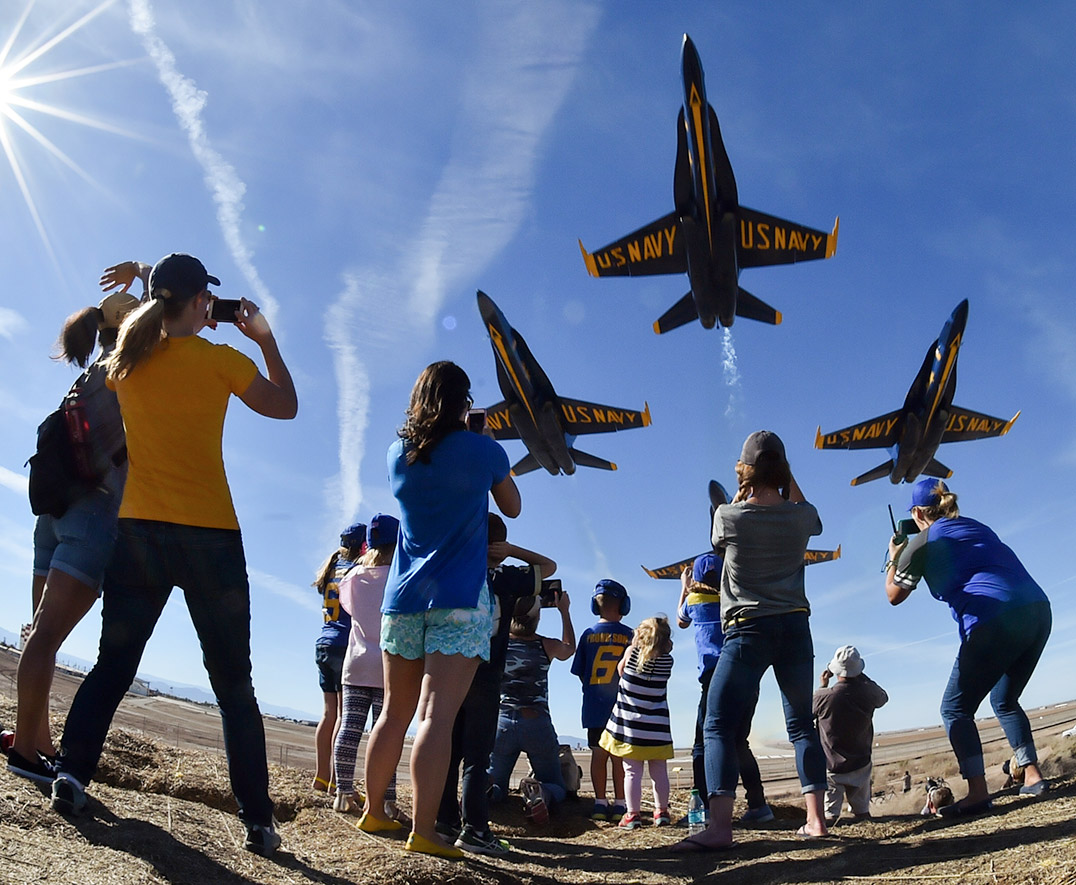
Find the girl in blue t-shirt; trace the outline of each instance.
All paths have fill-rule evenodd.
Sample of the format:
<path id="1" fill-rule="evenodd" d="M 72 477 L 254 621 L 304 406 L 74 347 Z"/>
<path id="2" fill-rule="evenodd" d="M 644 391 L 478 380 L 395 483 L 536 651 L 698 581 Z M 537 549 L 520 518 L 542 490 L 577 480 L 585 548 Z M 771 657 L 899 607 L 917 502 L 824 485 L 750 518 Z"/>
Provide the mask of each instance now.
<path id="1" fill-rule="evenodd" d="M 410 760 L 413 828 L 405 849 L 448 858 L 462 858 L 461 850 L 444 842 L 435 830 L 436 816 L 449 764 L 453 723 L 481 658 L 488 659 L 493 612 L 485 582 L 488 541 L 488 496 L 491 492 L 500 511 L 512 519 L 520 513 L 520 499 L 503 449 L 489 436 L 467 431 L 465 420 L 472 403 L 468 375 L 454 363 L 443 361 L 427 366 L 414 385 L 404 426 L 388 453 L 389 481 L 401 513 L 401 527 L 382 606 L 381 646 L 384 652 L 385 705 L 369 740 L 365 763 L 367 803 L 358 827 L 366 832 L 386 832 L 402 828 L 400 822 L 383 817 L 384 793 L 399 761 L 406 729 L 418 710 L 416 733 Z"/>

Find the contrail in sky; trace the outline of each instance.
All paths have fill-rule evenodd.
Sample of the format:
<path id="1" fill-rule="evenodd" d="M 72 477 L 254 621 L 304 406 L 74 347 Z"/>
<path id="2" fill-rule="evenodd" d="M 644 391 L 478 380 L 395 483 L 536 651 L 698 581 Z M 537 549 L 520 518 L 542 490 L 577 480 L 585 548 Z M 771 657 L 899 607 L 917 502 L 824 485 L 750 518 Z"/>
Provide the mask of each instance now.
<path id="1" fill-rule="evenodd" d="M 725 327 L 723 331 L 722 362 L 725 384 L 729 389 L 729 398 L 725 413 L 725 417 L 730 417 L 736 413 L 739 405 L 740 395 L 742 391 L 741 380 L 737 364 L 737 357 L 730 327 Z"/>
<path id="2" fill-rule="evenodd" d="M 325 336 L 332 350 L 339 392 L 340 442 L 340 476 L 329 498 L 341 525 L 358 515 L 362 500 L 359 470 L 365 446 L 371 377 L 365 368 L 384 354 L 398 362 L 400 341 L 409 340 L 408 352 L 422 351 L 448 292 L 479 273 L 516 234 L 529 206 L 542 137 L 568 92 L 591 33 L 599 18 L 597 7 L 568 1 L 507 6 L 490 1 L 475 19 L 485 23 L 466 75 L 448 159 L 413 243 L 401 251 L 408 257 L 406 267 L 346 276 L 344 288 L 326 317 Z"/>
<path id="3" fill-rule="evenodd" d="M 178 71 L 174 54 L 156 33 L 152 9 L 148 0 L 129 0 L 130 24 L 157 68 L 158 76 L 171 98 L 175 115 L 187 137 L 194 157 L 203 169 L 206 184 L 217 206 L 217 219 L 229 252 L 253 292 L 256 301 L 272 324 L 279 305 L 260 278 L 249 249 L 243 241 L 240 231 L 245 185 L 239 178 L 234 168 L 209 144 L 201 114 L 207 99 L 206 92 L 198 89 L 196 83 Z"/>

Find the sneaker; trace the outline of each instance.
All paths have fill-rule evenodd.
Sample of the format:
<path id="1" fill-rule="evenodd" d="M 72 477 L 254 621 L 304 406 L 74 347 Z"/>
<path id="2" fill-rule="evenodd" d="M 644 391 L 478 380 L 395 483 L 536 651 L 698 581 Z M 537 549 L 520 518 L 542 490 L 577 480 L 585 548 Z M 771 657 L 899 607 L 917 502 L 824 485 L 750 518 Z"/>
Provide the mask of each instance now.
<path id="1" fill-rule="evenodd" d="M 77 816 L 83 813 L 87 805 L 87 800 L 84 789 L 80 783 L 68 774 L 59 773 L 52 784 L 52 794 L 51 805 L 54 810 L 64 815 Z"/>
<path id="2" fill-rule="evenodd" d="M 655 811 L 653 821 L 654 826 L 669 826 L 671 823 L 671 818 L 668 809 L 660 809 Z"/>
<path id="3" fill-rule="evenodd" d="M 590 818 L 597 821 L 604 821 L 608 819 L 608 804 L 604 802 L 600 803 L 595 802 Z"/>
<path id="4" fill-rule="evenodd" d="M 436 821 L 435 824 L 435 830 L 444 840 L 450 844 L 455 843 L 460 837 L 462 833 L 461 827 L 457 825 Z"/>
<path id="5" fill-rule="evenodd" d="M 640 815 L 637 813 L 625 813 L 618 822 L 618 828 L 629 829 L 634 829 L 642 826 L 642 821 Z"/>
<path id="6" fill-rule="evenodd" d="M 542 785 L 535 778 L 525 778 L 520 782 L 520 787 L 524 800 L 524 816 L 534 824 L 540 826 L 547 824 L 549 820 L 549 812 Z"/>
<path id="7" fill-rule="evenodd" d="M 775 817 L 774 813 L 768 803 L 756 808 L 750 808 L 741 816 L 740 821 L 743 823 L 765 823 L 773 821 Z"/>
<path id="8" fill-rule="evenodd" d="M 610 805 L 607 814 L 607 820 L 615 822 L 619 821 L 627 812 L 626 805 L 621 802 Z"/>
<path id="9" fill-rule="evenodd" d="M 262 825 L 248 824 L 246 838 L 243 845 L 244 849 L 251 852 L 267 858 L 272 856 L 281 845 L 281 838 L 271 823 L 268 827 Z"/>
<path id="10" fill-rule="evenodd" d="M 56 777 L 56 773 L 52 765 L 47 762 L 42 758 L 27 759 L 13 749 L 8 752 L 7 770 L 15 774 L 41 784 L 51 784 Z"/>
<path id="11" fill-rule="evenodd" d="M 346 793 L 342 793 L 338 791 L 334 799 L 332 808 L 336 812 L 345 814 L 362 815 L 364 808 L 364 799 L 356 792 Z"/>
<path id="12" fill-rule="evenodd" d="M 11 730 L 3 730 L 0 734 L 0 753 L 7 756 L 13 745 L 15 738 L 15 732 Z"/>
<path id="13" fill-rule="evenodd" d="M 1030 785 L 1022 785 L 1017 792 L 1021 795 L 1041 796 L 1050 790 L 1050 782 L 1044 779 Z M 9 763 L 9 768 L 11 767 Z"/>
<path id="14" fill-rule="evenodd" d="M 510 850 L 510 844 L 505 840 L 497 838 L 488 830 L 484 833 L 479 833 L 468 824 L 461 832 L 459 836 L 455 841 L 455 846 L 466 852 L 495 856 L 503 856 L 508 854 Z"/>

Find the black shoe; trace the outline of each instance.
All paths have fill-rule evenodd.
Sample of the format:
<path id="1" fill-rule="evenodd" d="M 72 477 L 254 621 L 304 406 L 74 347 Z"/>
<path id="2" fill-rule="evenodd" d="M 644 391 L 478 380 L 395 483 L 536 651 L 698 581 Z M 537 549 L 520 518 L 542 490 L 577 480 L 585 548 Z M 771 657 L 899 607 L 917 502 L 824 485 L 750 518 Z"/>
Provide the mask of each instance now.
<path id="1" fill-rule="evenodd" d="M 40 758 L 32 760 L 27 759 L 12 748 L 8 754 L 7 769 L 13 773 L 44 785 L 52 784 L 56 775 L 53 766 Z"/>
<path id="2" fill-rule="evenodd" d="M 248 824 L 246 837 L 243 849 L 267 858 L 272 856 L 281 844 L 281 839 L 271 823 L 268 827 L 259 825 Z"/>
<path id="3" fill-rule="evenodd" d="M 87 805 L 87 798 L 83 787 L 70 776 L 60 773 L 52 783 L 52 796 L 51 805 L 55 811 L 68 816 L 77 816 L 83 813 Z"/>

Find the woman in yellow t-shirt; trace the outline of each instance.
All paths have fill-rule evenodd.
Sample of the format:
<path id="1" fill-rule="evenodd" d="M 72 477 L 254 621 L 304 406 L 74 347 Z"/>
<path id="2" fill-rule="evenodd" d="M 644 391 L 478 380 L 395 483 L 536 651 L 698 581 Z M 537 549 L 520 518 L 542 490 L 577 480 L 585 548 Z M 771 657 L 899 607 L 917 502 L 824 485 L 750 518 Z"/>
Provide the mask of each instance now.
<path id="1" fill-rule="evenodd" d="M 193 255 L 174 253 L 160 260 L 149 275 L 149 300 L 125 321 L 108 366 L 108 385 L 116 390 L 127 433 L 129 473 L 120 508 L 118 537 L 112 562 L 106 573 L 99 659 L 74 698 L 65 728 L 51 804 L 59 812 L 77 814 L 86 806 L 84 786 L 93 776 L 115 710 L 135 675 L 143 650 L 174 586 L 181 587 L 203 652 L 203 658 L 220 710 L 232 786 L 247 833 L 245 848 L 268 857 L 281 842 L 273 829 L 262 721 L 252 685 L 249 643 L 249 591 L 243 545 L 224 470 L 221 441 L 226 407 L 233 393 L 258 414 L 286 420 L 297 414 L 297 395 L 268 323 L 254 303 L 242 298 L 234 320 L 237 329 L 260 347 L 269 377 L 263 376 L 251 359 L 229 346 L 212 344 L 199 336 L 214 297 L 206 287 L 220 284 Z"/>

